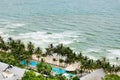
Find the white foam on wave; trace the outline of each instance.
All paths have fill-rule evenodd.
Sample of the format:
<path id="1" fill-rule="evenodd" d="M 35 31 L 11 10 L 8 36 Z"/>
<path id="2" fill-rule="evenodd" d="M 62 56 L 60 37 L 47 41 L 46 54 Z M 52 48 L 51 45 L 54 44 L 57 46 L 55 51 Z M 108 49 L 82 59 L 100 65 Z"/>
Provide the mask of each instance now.
<path id="1" fill-rule="evenodd" d="M 15 39 L 20 39 L 26 43 L 29 41 L 33 42 L 35 45 L 35 46 L 39 46 L 43 48 L 49 47 L 47 46 L 52 43 L 56 45 L 57 44 L 64 43 L 62 44 L 68 45 L 73 43 L 75 41 L 73 40 L 77 38 L 75 33 L 73 32 L 65 31 L 67 32 L 55 33 L 47 34 L 47 32 L 41 32 L 40 31 L 36 32 L 24 33 L 25 34 L 22 33 L 16 36 L 12 36 L 14 35 L 11 36 Z"/>
<path id="2" fill-rule="evenodd" d="M 72 39 L 71 41 L 69 40 L 63 40 L 62 42 L 62 40 L 58 43 L 60 44 L 61 43 L 66 45 L 69 44 L 73 43 Z"/>
<path id="3" fill-rule="evenodd" d="M 110 62 L 110 64 L 114 65 L 112 64 L 117 65 L 119 65 L 120 64 L 120 49 L 108 49 L 110 50 L 105 49 L 101 49 L 97 48 L 99 49 L 88 49 L 84 51 L 83 50 L 83 55 L 87 56 L 89 58 L 94 60 L 101 59 L 104 57 L 106 58 L 106 60 Z M 116 58 L 117 56 L 119 59 L 117 61 Z M 91 52 L 92 54 L 89 53 Z M 95 52 L 96 53 L 94 53 L 94 52 Z M 99 54 L 98 55 L 98 53 L 99 53 Z M 92 53 L 92 52 L 93 52 L 93 53 Z"/>
<path id="4" fill-rule="evenodd" d="M 20 23 L 8 23 L 10 24 L 6 24 L 5 27 L 8 28 L 16 28 L 24 26 L 26 24 Z"/>
<path id="5" fill-rule="evenodd" d="M 16 22 L 5 20 L 1 20 L 0 18 L 0 35 L 4 38 L 6 39 L 4 40 L 8 40 L 5 38 L 12 37 L 10 36 L 14 37 L 15 36 L 8 34 L 11 32 L 15 31 L 14 27 L 15 28 L 16 28 L 24 26 L 25 24 L 20 22 Z"/>
<path id="6" fill-rule="evenodd" d="M 107 50 L 110 54 L 118 56 L 120 56 L 120 49 L 116 49 L 112 50 Z"/>
<path id="7" fill-rule="evenodd" d="M 7 28 L 15 28 L 24 26 L 26 24 L 19 22 L 14 22 L 16 21 L 12 22 L 14 21 L 4 20 L 0 20 L 0 25 L 3 25 L 0 27 Z"/>
<path id="8" fill-rule="evenodd" d="M 0 31 L 0 35 L 4 34 L 2 33 L 4 32 Z"/>
<path id="9" fill-rule="evenodd" d="M 90 59 L 97 60 L 98 58 L 94 56 L 90 55 L 87 55 Z"/>
<path id="10" fill-rule="evenodd" d="M 101 49 L 94 49 L 90 48 L 92 49 L 88 49 L 84 51 L 85 53 L 94 52 L 100 52 Z"/>
<path id="11" fill-rule="evenodd" d="M 120 49 L 108 49 L 106 54 L 106 58 L 111 62 L 109 63 L 116 65 L 120 64 L 119 61 L 120 63 Z M 117 62 L 116 57 L 118 57 L 119 58 Z"/>
<path id="12" fill-rule="evenodd" d="M 88 49 L 87 49 L 83 51 L 82 51 L 84 55 L 91 59 L 96 60 L 101 58 L 101 55 L 100 57 L 98 53 L 102 51 L 101 50 L 100 48 L 90 48 Z"/>

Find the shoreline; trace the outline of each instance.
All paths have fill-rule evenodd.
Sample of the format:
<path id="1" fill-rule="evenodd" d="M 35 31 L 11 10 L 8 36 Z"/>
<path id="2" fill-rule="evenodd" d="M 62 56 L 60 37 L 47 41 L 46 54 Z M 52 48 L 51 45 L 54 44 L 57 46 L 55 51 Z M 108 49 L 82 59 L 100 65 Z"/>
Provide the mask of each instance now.
<path id="1" fill-rule="evenodd" d="M 102 57 L 104 57 L 110 60 L 109 61 L 112 64 L 116 65 L 116 64 L 119 64 L 117 62 L 114 61 L 116 60 L 116 56 L 120 56 L 119 53 L 120 53 L 120 49 L 117 48 L 105 48 L 105 49 L 100 49 L 100 48 L 96 49 L 95 48 L 91 48 L 92 49 L 86 48 L 85 50 L 80 50 L 81 51 L 83 52 L 83 55 L 88 56 L 90 59 L 95 59 L 96 60 L 96 59 L 102 59 Z M 26 42 L 31 41 L 31 40 L 29 40 L 29 38 L 28 39 L 24 39 L 24 38 L 21 41 L 23 41 L 25 44 L 28 44 Z M 15 36 L 14 36 L 15 39 L 21 39 L 21 38 L 16 36 L 17 38 L 15 38 Z M 7 42 L 7 38 L 8 38 L 8 36 L 6 37 L 6 36 L 4 36 Z M 38 42 L 36 41 L 37 42 L 33 41 L 34 44 L 37 44 Z M 41 45 L 41 43 L 37 45 L 35 47 L 40 46 Z M 78 50 L 75 48 L 76 49 L 75 52 L 79 52 L 79 50 Z M 44 46 L 43 48 L 46 48 L 47 45 Z M 34 37 L 31 39 L 34 40 Z M 24 35 L 21 35 L 21 36 L 24 36 Z M 45 43 L 42 43 L 42 45 Z M 98 55 L 98 56 L 95 56 L 95 55 Z M 69 46 L 69 44 L 67 46 Z M 91 50 L 90 52 L 89 50 Z M 106 51 L 104 52 L 104 50 Z M 99 57 L 100 55 L 101 57 Z M 44 51 L 44 49 L 43 50 Z M 86 53 L 86 52 L 88 52 Z M 91 53 L 93 53 L 91 54 Z M 108 56 L 110 56 L 108 57 Z M 39 33 L 39 32 L 38 32 Z M 13 37 L 13 36 L 12 36 Z M 27 40 L 28 40 L 28 41 Z M 98 52 L 97 52 L 98 51 Z M 103 51 L 103 52 L 102 51 Z M 104 53 L 104 54 L 103 53 Z M 89 55 L 90 54 L 90 55 Z M 102 56 L 101 55 L 102 55 Z M 97 58 L 96 58 L 97 57 Z"/>

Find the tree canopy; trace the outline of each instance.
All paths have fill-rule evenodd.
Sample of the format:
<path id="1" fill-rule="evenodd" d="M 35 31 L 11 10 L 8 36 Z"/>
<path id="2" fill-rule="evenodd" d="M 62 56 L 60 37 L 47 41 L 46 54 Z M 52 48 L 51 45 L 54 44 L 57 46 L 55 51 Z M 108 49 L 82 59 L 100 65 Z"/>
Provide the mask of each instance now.
<path id="1" fill-rule="evenodd" d="M 120 80 L 120 76 L 113 74 L 109 74 L 105 76 L 102 80 Z"/>

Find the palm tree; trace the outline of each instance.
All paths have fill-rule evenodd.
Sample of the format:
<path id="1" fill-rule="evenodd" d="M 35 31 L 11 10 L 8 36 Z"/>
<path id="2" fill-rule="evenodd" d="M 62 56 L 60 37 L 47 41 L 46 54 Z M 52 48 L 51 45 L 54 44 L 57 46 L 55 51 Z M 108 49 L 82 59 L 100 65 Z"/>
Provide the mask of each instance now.
<path id="1" fill-rule="evenodd" d="M 48 56 L 46 55 L 50 55 L 54 54 L 54 49 L 55 51 L 53 44 L 50 44 L 48 48 L 46 48 L 46 54 L 44 55 Z"/>
<path id="2" fill-rule="evenodd" d="M 45 62 L 41 62 L 37 64 L 37 71 L 40 73 L 50 74 L 52 69 L 51 65 L 45 63 Z"/>
<path id="3" fill-rule="evenodd" d="M 37 47 L 35 51 L 36 56 L 37 54 L 38 62 L 39 60 L 39 59 L 42 53 L 42 49 L 41 51 L 40 47 Z"/>
<path id="4" fill-rule="evenodd" d="M 2 37 L 0 35 L 0 43 L 4 44 L 4 41 Z"/>
<path id="5" fill-rule="evenodd" d="M 106 61 L 106 58 L 104 56 L 102 59 L 103 63 L 107 62 Z"/>
<path id="6" fill-rule="evenodd" d="M 34 53 L 34 44 L 33 46 L 32 42 L 29 42 L 27 46 L 27 48 L 30 56 L 31 55 Z"/>
<path id="7" fill-rule="evenodd" d="M 96 64 L 95 68 L 101 68 L 102 67 L 102 63 L 99 59 L 95 62 Z"/>
<path id="8" fill-rule="evenodd" d="M 19 53 L 16 55 L 19 55 L 19 60 L 22 60 L 24 55 L 25 49 L 25 45 L 22 43 L 21 42 L 18 46 L 17 52 Z"/>
<path id="9" fill-rule="evenodd" d="M 63 46 L 63 44 L 60 44 L 56 46 L 55 49 L 55 53 L 58 53 L 58 55 L 62 54 L 63 50 L 62 52 Z"/>
<path id="10" fill-rule="evenodd" d="M 26 60 L 26 65 L 28 69 L 28 67 L 29 63 L 32 57 L 29 53 L 28 51 L 24 51 L 23 60 Z"/>
<path id="11" fill-rule="evenodd" d="M 8 39 L 7 45 L 8 44 L 10 50 L 11 48 L 11 53 L 13 49 L 17 47 L 15 46 L 16 44 L 14 40 L 10 37 Z"/>
<path id="12" fill-rule="evenodd" d="M 116 57 L 116 62 L 119 64 L 119 57 Z M 120 65 L 118 65 L 118 66 L 119 66 Z"/>
<path id="13" fill-rule="evenodd" d="M 8 47 L 2 37 L 0 35 L 0 49 L 6 51 L 8 50 Z"/>
<path id="14" fill-rule="evenodd" d="M 50 44 L 50 48 L 53 49 L 54 48 L 53 44 Z"/>

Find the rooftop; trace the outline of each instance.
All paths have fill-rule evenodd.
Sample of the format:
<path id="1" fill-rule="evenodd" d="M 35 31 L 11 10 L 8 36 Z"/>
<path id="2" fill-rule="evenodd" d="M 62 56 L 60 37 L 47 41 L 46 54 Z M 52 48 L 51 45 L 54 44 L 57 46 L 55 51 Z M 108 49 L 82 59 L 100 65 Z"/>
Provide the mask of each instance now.
<path id="1" fill-rule="evenodd" d="M 82 80 L 102 80 L 102 79 L 105 75 L 105 73 L 103 69 L 98 69 L 89 74 L 79 79 Z"/>
<path id="2" fill-rule="evenodd" d="M 9 69 L 5 69 L 10 65 L 0 62 L 0 80 L 21 80 L 21 78 L 23 75 L 25 71 L 25 69 L 23 69 L 13 66 L 13 67 Z M 9 74 L 8 75 L 8 73 L 9 73 Z"/>

